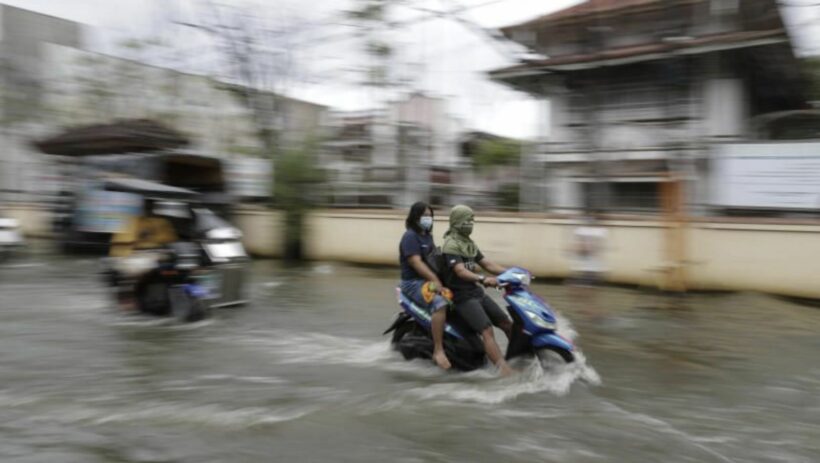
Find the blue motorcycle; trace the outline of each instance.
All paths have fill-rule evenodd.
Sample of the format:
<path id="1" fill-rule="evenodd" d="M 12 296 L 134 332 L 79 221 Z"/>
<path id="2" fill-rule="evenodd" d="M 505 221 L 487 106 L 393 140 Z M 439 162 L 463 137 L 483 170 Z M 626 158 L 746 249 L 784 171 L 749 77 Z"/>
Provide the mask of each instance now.
<path id="1" fill-rule="evenodd" d="M 556 332 L 557 320 L 551 308 L 546 302 L 530 291 L 531 273 L 522 268 L 512 267 L 497 277 L 499 287 L 503 289 L 508 311 L 514 324 L 505 357 L 509 360 L 521 356 L 537 356 L 544 364 L 558 358 L 568 363 L 575 361 L 574 346 L 572 341 L 563 337 Z M 408 360 L 417 358 L 432 359 L 431 312 L 414 303 L 397 289 L 398 301 L 402 310 L 384 334 L 393 332 L 392 346 Z M 469 329 L 454 310 L 447 313 L 444 341 L 445 352 L 454 368 L 464 371 L 469 371 L 484 367 L 488 361 L 479 334 Z"/>

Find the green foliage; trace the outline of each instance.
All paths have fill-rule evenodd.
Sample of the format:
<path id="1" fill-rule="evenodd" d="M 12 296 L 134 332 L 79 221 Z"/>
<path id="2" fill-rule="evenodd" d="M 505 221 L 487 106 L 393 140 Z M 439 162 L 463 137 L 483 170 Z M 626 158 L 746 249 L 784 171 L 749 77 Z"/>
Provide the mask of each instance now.
<path id="1" fill-rule="evenodd" d="M 143 50 L 146 46 L 146 42 L 142 40 L 133 38 L 122 40 L 118 43 L 119 47 L 123 49 L 136 50 Z"/>
<path id="2" fill-rule="evenodd" d="M 358 27 L 362 29 L 362 33 L 366 39 L 364 46 L 364 51 L 371 59 L 370 63 L 364 71 L 364 85 L 387 88 L 392 85 L 389 59 L 394 55 L 394 49 L 384 38 L 390 29 L 389 14 L 392 5 L 386 0 L 355 0 L 353 9 L 345 12 L 346 17 L 356 23 Z"/>
<path id="3" fill-rule="evenodd" d="M 386 58 L 390 56 L 393 52 L 392 47 L 383 41 L 378 41 L 374 40 L 367 43 L 367 51 L 370 55 L 382 58 Z"/>
<path id="4" fill-rule="evenodd" d="M 357 9 L 351 10 L 346 12 L 346 15 L 350 18 L 357 21 L 380 21 L 384 19 L 386 7 L 384 0 L 361 0 L 360 5 Z"/>
<path id="5" fill-rule="evenodd" d="M 274 170 L 274 206 L 282 211 L 285 216 L 285 243 L 284 256 L 289 259 L 301 259 L 301 243 L 304 232 L 304 216 L 307 210 L 316 204 L 317 190 L 324 179 L 322 171 L 317 168 L 316 157 L 317 145 L 313 143 L 307 143 L 300 149 L 283 151 L 277 155 Z"/>
<path id="6" fill-rule="evenodd" d="M 521 154 L 522 148 L 521 143 L 513 140 L 481 140 L 478 144 L 473 160 L 474 166 L 479 170 L 485 170 L 494 166 L 509 165 L 514 165 L 518 164 Z"/>
<path id="7" fill-rule="evenodd" d="M 317 168 L 313 147 L 310 145 L 297 150 L 285 150 L 277 156 L 274 172 L 274 198 L 276 206 L 286 210 L 292 208 L 306 208 L 312 205 L 313 191 L 315 186 L 323 181 L 322 171 Z"/>
<path id="8" fill-rule="evenodd" d="M 807 58 L 802 61 L 804 72 L 808 80 L 808 93 L 809 91 L 808 100 L 820 101 L 820 57 L 810 57 L 812 58 Z"/>
<path id="9" fill-rule="evenodd" d="M 506 184 L 500 186 L 497 192 L 498 205 L 503 209 L 510 210 L 517 210 L 519 205 L 520 186 L 516 183 L 512 183 Z"/>

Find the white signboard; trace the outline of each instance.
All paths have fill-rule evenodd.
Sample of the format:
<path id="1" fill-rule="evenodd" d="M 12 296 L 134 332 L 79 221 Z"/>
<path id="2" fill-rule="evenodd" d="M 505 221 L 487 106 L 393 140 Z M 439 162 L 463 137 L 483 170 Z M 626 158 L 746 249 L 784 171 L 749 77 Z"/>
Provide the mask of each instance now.
<path id="1" fill-rule="evenodd" d="M 230 159 L 225 164 L 227 180 L 231 194 L 241 198 L 267 198 L 271 196 L 273 179 L 272 169 L 272 165 L 269 160 L 256 158 L 242 158 L 240 159 Z"/>
<path id="2" fill-rule="evenodd" d="M 719 145 L 716 149 L 712 160 L 711 171 L 712 204 L 719 207 L 812 210 L 820 209 L 820 143 L 758 143 L 756 144 L 733 144 Z"/>
<path id="3" fill-rule="evenodd" d="M 143 199 L 140 195 L 129 193 L 100 190 L 86 190 L 80 203 L 77 218 L 78 222 L 77 226 L 78 230 L 97 233 L 116 233 L 123 229 L 131 218 L 142 214 Z"/>

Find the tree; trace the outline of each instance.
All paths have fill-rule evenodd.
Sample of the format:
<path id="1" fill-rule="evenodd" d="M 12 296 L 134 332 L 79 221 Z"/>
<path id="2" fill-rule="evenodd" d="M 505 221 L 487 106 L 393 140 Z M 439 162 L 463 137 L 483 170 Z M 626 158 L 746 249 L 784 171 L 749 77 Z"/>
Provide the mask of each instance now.
<path id="1" fill-rule="evenodd" d="M 301 258 L 301 238 L 303 230 L 304 212 L 309 206 L 312 186 L 316 181 L 313 156 L 315 144 L 307 143 L 298 150 L 283 143 L 282 131 L 287 125 L 286 90 L 298 74 L 294 56 L 295 38 L 313 29 L 314 25 L 307 21 L 287 15 L 284 8 L 272 8 L 262 2 L 255 7 L 244 5 L 221 5 L 209 0 L 202 0 L 201 21 L 183 24 L 208 33 L 213 39 L 223 63 L 222 72 L 218 77 L 249 111 L 256 136 L 274 167 L 273 205 L 285 212 L 286 258 Z"/>
<path id="2" fill-rule="evenodd" d="M 518 165 L 520 158 L 522 149 L 522 145 L 519 141 L 504 139 L 486 139 L 479 142 L 472 162 L 478 171 L 485 171 L 495 166 L 506 166 Z"/>
<path id="3" fill-rule="evenodd" d="M 380 88 L 385 88 L 391 85 L 390 72 L 390 59 L 395 51 L 385 38 L 386 34 L 389 5 L 386 0 L 357 0 L 356 7 L 345 12 L 346 16 L 360 25 L 364 39 L 364 51 L 369 61 L 365 74 L 364 85 Z"/>
<path id="4" fill-rule="evenodd" d="M 284 216 L 285 222 L 284 257 L 289 260 L 302 259 L 301 243 L 304 229 L 304 221 L 305 213 L 315 204 L 317 196 L 316 186 L 321 184 L 323 180 L 322 172 L 317 168 L 315 143 L 307 140 L 299 149 L 287 148 L 280 155 L 274 175 L 274 195 L 277 199 L 277 203 Z"/>
<path id="5" fill-rule="evenodd" d="M 808 82 L 808 92 L 810 101 L 820 101 L 820 57 L 810 57 L 803 60 L 802 61 L 804 73 Z"/>
<path id="6" fill-rule="evenodd" d="M 273 160 L 282 148 L 281 131 L 286 124 L 287 109 L 283 95 L 298 73 L 294 58 L 295 38 L 313 27 L 309 22 L 286 14 L 283 9 L 274 9 L 261 4 L 254 7 L 246 5 L 227 5 L 217 4 L 210 0 L 202 0 L 201 20 L 195 23 L 182 23 L 187 26 L 206 32 L 212 37 L 222 61 L 221 73 L 217 77 L 226 83 L 225 88 L 233 92 L 250 112 L 256 133 L 268 156 Z"/>

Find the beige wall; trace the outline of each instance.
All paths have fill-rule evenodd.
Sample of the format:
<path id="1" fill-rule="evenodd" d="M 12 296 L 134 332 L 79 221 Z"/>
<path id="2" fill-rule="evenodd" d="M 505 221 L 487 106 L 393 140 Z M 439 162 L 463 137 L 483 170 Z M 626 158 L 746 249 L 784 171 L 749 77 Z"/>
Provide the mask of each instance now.
<path id="1" fill-rule="evenodd" d="M 243 232 L 243 243 L 248 253 L 258 256 L 267 257 L 280 257 L 283 246 L 283 215 L 278 212 L 260 208 L 248 208 L 241 209 L 234 217 L 233 223 Z"/>
<path id="2" fill-rule="evenodd" d="M 686 233 L 686 246 L 688 251 L 687 286 L 693 289 L 734 290 L 754 290 L 795 296 L 820 298 L 820 223 L 806 225 L 698 222 L 691 224 Z M 358 263 L 397 265 L 398 242 L 403 231 L 403 215 L 395 212 L 349 211 L 321 211 L 310 214 L 306 239 L 306 256 L 316 260 L 334 260 Z M 567 277 L 571 269 L 567 251 L 576 222 L 567 219 L 512 217 L 478 217 L 474 238 L 487 256 L 503 264 L 516 264 L 530 269 L 535 275 L 545 277 Z M 640 220 L 605 221 L 609 236 L 604 259 L 609 270 L 608 279 L 613 282 L 654 286 L 662 285 L 663 270 L 668 267 L 664 254 L 665 236 L 663 225 L 659 222 Z M 240 213 L 239 226 L 244 229 L 249 250 L 257 255 L 276 256 L 280 255 L 279 226 L 269 213 L 249 211 Z M 447 221 L 437 217 L 434 232 L 437 243 L 441 244 Z M 264 232 L 272 235 L 263 238 Z"/>
<path id="3" fill-rule="evenodd" d="M 691 289 L 749 290 L 820 299 L 820 223 L 794 224 L 741 223 L 703 221 L 691 223 L 686 234 L 686 246 L 688 251 L 687 284 Z M 404 229 L 402 213 L 390 211 L 319 211 L 309 214 L 306 233 L 306 254 L 313 260 L 335 260 L 356 263 L 397 265 L 399 240 Z M 543 277 L 567 277 L 570 270 L 567 250 L 576 222 L 567 219 L 526 217 L 478 217 L 474 238 L 487 256 L 500 263 L 520 265 Z M 604 223 L 610 233 L 604 260 L 609 269 L 609 281 L 654 286 L 661 283 L 661 270 L 667 266 L 664 257 L 664 227 L 658 222 L 639 220 L 611 220 Z M 281 214 L 260 208 L 244 208 L 238 211 L 234 221 L 244 234 L 244 242 L 249 252 L 257 256 L 276 257 L 281 255 L 283 233 Z M 50 217 L 47 210 L 33 207 L 15 206 L 5 208 L 5 215 L 19 219 L 24 232 L 30 236 L 46 236 L 50 234 Z M 441 244 L 447 221 L 437 217 L 434 232 L 437 243 Z"/>
<path id="4" fill-rule="evenodd" d="M 820 225 L 774 225 L 752 224 L 727 224 L 713 223 L 695 225 L 690 231 L 690 285 L 695 288 L 714 289 L 743 289 L 806 297 L 820 298 Z"/>
<path id="5" fill-rule="evenodd" d="M 21 232 L 26 236 L 31 237 L 45 238 L 53 236 L 52 227 L 52 217 L 50 211 L 44 207 L 40 207 L 23 204 L 17 205 L 9 205 L 3 206 L 0 210 L 0 216 L 17 219 L 19 223 Z"/>

